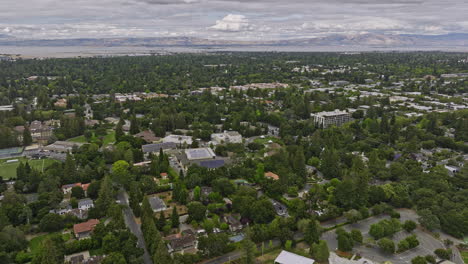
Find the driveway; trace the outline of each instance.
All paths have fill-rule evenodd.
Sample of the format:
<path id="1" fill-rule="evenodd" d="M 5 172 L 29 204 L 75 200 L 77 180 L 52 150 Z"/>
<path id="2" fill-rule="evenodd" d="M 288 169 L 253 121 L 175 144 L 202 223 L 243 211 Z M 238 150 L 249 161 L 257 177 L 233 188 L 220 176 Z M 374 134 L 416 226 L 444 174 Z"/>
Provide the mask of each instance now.
<path id="1" fill-rule="evenodd" d="M 144 264 L 152 264 L 151 256 L 149 254 L 146 247 L 142 232 L 141 231 L 140 226 L 136 223 L 134 214 L 129 206 L 128 199 L 128 194 L 124 191 L 119 191 L 117 197 L 120 202 L 119 203 L 126 206 L 123 209 L 124 218 L 126 226 L 128 227 L 133 234 L 137 237 L 138 241 L 137 243 L 139 247 L 143 249 L 144 250 L 143 261 L 144 259 Z"/>

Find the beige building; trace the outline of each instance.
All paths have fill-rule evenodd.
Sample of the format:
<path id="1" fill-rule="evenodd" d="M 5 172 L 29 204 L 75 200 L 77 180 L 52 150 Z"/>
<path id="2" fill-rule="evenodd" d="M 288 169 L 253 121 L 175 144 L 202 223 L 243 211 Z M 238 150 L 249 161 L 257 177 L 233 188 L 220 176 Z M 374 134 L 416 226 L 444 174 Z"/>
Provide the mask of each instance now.
<path id="1" fill-rule="evenodd" d="M 340 126 L 344 124 L 345 123 L 352 121 L 351 113 L 344 111 L 342 111 L 337 109 L 333 111 L 327 111 L 316 113 L 311 114 L 312 119 L 313 117 L 314 122 L 317 126 L 325 128 L 329 127 L 333 125 L 336 126 Z"/>

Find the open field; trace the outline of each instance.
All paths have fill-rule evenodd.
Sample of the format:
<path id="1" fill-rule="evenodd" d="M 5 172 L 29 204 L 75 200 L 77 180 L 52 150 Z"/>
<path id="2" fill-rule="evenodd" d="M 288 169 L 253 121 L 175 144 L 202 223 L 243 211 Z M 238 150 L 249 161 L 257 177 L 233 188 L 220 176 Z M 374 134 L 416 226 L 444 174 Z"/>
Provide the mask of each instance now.
<path id="1" fill-rule="evenodd" d="M 16 170 L 22 160 L 23 163 L 27 161 L 31 167 L 36 169 L 38 170 L 42 170 L 42 168 L 45 168 L 55 162 L 57 162 L 56 160 L 50 159 L 30 160 L 26 158 L 22 157 L 23 158 L 13 158 L 0 160 L 0 177 L 4 179 L 16 178 Z M 18 159 L 18 162 L 6 163 L 7 160 L 12 160 L 14 159 Z"/>
<path id="2" fill-rule="evenodd" d="M 107 135 L 103 137 L 103 145 L 105 146 L 115 142 L 115 131 L 113 130 L 109 130 Z M 66 140 L 68 141 L 82 143 L 87 143 L 87 141 L 83 134 L 80 136 L 76 137 Z M 98 139 L 94 133 L 93 132 L 93 136 L 90 141 L 92 142 L 97 140 Z"/>

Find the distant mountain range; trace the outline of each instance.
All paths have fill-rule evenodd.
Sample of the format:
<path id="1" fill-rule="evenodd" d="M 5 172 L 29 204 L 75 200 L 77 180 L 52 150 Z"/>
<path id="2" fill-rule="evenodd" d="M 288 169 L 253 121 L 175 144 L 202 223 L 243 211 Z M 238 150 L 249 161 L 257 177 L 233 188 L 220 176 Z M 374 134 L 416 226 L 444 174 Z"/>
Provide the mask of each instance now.
<path id="1" fill-rule="evenodd" d="M 462 33 L 456 33 L 441 35 L 400 35 L 372 34 L 367 34 L 332 35 L 328 36 L 311 38 L 303 38 L 283 40 L 249 41 L 223 40 L 198 38 L 192 37 L 130 38 L 121 37 L 113 38 L 88 38 L 66 39 L 38 39 L 30 40 L 13 38 L 6 35 L 0 35 L 0 46 L 33 46 L 46 47 L 86 46 L 109 47 L 217 47 L 222 47 L 233 46 L 237 47 L 248 46 L 290 46 L 311 47 L 315 46 L 319 47 L 324 46 L 363 46 L 376 48 L 381 47 L 409 48 L 428 47 L 434 48 L 455 47 L 468 47 L 468 34 Z"/>

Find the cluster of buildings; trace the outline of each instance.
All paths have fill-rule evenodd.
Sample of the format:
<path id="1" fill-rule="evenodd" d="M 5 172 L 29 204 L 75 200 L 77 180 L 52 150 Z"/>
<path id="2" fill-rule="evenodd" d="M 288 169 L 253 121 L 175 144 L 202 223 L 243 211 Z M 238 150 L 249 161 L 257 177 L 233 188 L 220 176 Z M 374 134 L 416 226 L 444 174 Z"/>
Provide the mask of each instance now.
<path id="1" fill-rule="evenodd" d="M 230 86 L 230 90 L 239 91 L 243 91 L 259 89 L 263 90 L 264 89 L 273 89 L 286 88 L 290 85 L 287 84 L 276 82 L 272 83 L 255 83 L 244 85 L 234 86 Z"/>

